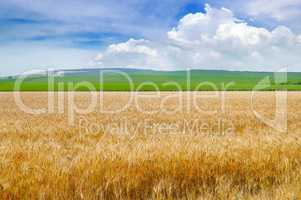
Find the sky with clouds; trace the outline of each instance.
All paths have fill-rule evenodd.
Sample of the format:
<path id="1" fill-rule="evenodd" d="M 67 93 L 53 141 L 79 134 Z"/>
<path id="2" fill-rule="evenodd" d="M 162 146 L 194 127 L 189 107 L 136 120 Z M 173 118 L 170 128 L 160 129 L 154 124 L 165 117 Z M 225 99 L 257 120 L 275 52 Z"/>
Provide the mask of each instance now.
<path id="1" fill-rule="evenodd" d="M 34 69 L 61 68 L 122 67 L 147 68 L 161 70 L 206 69 L 246 70 L 255 71 L 273 71 L 283 67 L 288 67 L 290 71 L 301 71 L 301 24 L 298 20 L 301 16 L 301 0 L 295 0 L 207 0 L 129 0 L 125 1 L 115 0 L 106 1 L 97 0 L 9 0 L 0 2 L 0 75 L 15 74 Z"/>

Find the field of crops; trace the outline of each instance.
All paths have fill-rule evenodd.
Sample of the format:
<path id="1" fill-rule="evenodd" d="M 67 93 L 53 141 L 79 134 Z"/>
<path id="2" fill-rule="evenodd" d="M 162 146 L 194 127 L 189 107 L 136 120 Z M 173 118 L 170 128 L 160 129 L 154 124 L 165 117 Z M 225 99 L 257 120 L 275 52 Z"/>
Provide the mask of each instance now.
<path id="1" fill-rule="evenodd" d="M 278 89 L 282 90 L 285 89 L 291 91 L 301 91 L 301 73 L 294 72 L 284 73 L 278 73 L 286 76 L 286 80 L 280 83 L 275 80 L 275 74 L 270 72 L 250 72 L 230 71 L 210 70 L 164 71 L 141 70 L 129 69 L 112 69 L 108 71 L 100 69 L 91 69 L 86 71 L 83 69 L 70 73 L 66 73 L 62 75 L 48 74 L 48 76 L 44 75 L 28 75 L 23 79 L 19 77 L 14 77 L 0 78 L 0 91 L 75 91 L 97 91 L 101 90 L 108 91 L 158 91 L 214 91 L 218 90 L 237 91 L 252 91 L 262 80 L 267 79 L 261 90 L 268 91 Z M 15 83 L 21 79 L 21 84 L 19 89 Z M 54 79 L 52 83 L 48 83 L 50 79 Z"/>
<path id="2" fill-rule="evenodd" d="M 276 108 L 276 97 L 274 92 L 258 92 L 251 103 L 251 92 L 227 92 L 216 95 L 212 92 L 181 92 L 176 93 L 168 92 L 157 95 L 151 92 L 145 93 L 108 92 L 101 95 L 101 98 L 89 113 L 82 112 L 97 93 L 80 92 L 75 94 L 61 92 L 50 95 L 46 93 L 21 93 L 22 103 L 28 108 L 34 109 L 47 108 L 49 96 L 54 100 L 47 113 L 39 109 L 40 114 L 25 113 L 15 102 L 15 93 L 0 93 L 0 199 L 301 199 L 301 93 L 289 91 L 287 101 L 287 131 L 283 132 L 266 124 L 263 119 L 273 119 Z M 261 118 L 255 115 L 255 111 L 260 114 Z M 129 101 L 132 97 L 136 100 Z"/>

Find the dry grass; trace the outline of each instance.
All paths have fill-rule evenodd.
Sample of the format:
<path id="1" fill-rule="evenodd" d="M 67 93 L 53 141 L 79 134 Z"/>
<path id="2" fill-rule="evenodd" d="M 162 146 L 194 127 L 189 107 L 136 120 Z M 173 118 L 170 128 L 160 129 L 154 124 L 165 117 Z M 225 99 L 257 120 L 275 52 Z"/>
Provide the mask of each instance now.
<path id="1" fill-rule="evenodd" d="M 12 93 L 0 93 L 0 199 L 301 199 L 301 148 L 300 144 L 301 128 L 301 93 L 289 93 L 288 104 L 288 133 L 280 133 L 269 127 L 256 118 L 250 109 L 250 92 L 226 92 L 225 112 L 212 114 L 187 109 L 188 101 L 184 101 L 184 108 L 170 115 L 162 112 L 151 114 L 140 113 L 133 105 L 123 112 L 116 114 L 106 114 L 96 111 L 84 116 L 76 116 L 74 126 L 68 126 L 68 112 L 34 116 L 21 111 L 15 104 Z M 274 108 L 274 98 L 272 93 L 261 93 L 256 102 L 257 109 L 269 117 L 273 116 Z M 128 93 L 105 93 L 105 108 L 119 107 L 129 98 Z M 24 102 L 39 107 L 47 105 L 47 93 L 23 93 Z M 150 110 L 158 109 L 159 99 L 145 100 L 140 101 L 141 107 Z M 198 102 L 202 108 L 210 109 L 219 108 L 219 101 L 213 99 L 205 101 Z M 88 101 L 87 93 L 77 93 L 76 103 L 84 107 Z M 196 119 L 198 125 L 207 124 L 207 128 L 194 129 L 184 133 L 185 128 L 193 126 Z M 179 125 L 175 128 L 159 133 L 158 127 L 160 125 Z M 165 108 L 172 109 L 178 104 L 174 98 L 165 103 Z M 218 118 L 223 119 L 223 126 L 219 132 Z M 126 123 L 130 131 L 120 128 Z M 221 130 L 229 130 L 231 126 L 233 130 L 221 134 Z M 65 98 L 65 112 L 67 109 L 67 99 Z M 111 132 L 105 127 L 112 127 Z"/>

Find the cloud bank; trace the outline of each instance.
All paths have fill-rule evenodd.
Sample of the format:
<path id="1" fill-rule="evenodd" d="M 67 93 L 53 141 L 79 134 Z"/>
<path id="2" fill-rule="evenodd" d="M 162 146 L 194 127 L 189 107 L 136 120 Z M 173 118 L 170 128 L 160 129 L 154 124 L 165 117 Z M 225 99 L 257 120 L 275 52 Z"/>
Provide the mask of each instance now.
<path id="1" fill-rule="evenodd" d="M 224 8 L 213 8 L 207 4 L 204 13 L 200 13 L 189 14 L 180 19 L 176 27 L 167 32 L 165 39 L 158 41 L 152 41 L 144 39 L 131 39 L 125 42 L 113 44 L 97 55 L 94 60 L 97 66 L 104 67 L 137 67 L 166 70 L 194 68 L 201 69 L 220 69 L 261 71 L 273 71 L 283 67 L 289 67 L 289 70 L 296 71 L 300 71 L 301 67 L 301 35 L 295 34 L 287 27 L 283 26 L 279 26 L 272 30 L 260 27 L 256 27 L 248 24 L 242 20 L 236 18 L 231 10 Z"/>

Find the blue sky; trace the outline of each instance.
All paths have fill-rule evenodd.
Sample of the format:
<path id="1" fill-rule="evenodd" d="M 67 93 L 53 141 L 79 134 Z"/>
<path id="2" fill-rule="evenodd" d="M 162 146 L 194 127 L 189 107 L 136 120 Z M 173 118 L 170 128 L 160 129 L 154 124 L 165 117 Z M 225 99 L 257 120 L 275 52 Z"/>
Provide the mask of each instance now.
<path id="1" fill-rule="evenodd" d="M 297 55 L 300 51 L 299 44 L 295 47 L 287 44 L 291 38 L 281 38 L 279 33 L 272 33 L 277 27 L 286 26 L 280 32 L 288 31 L 292 33 L 293 40 L 299 41 L 299 37 L 301 33 L 301 26 L 297 19 L 301 17 L 301 4 L 299 0 L 277 0 L 272 2 L 264 0 L 215 0 L 211 1 L 197 0 L 130 0 L 126 1 L 114 0 L 107 1 L 97 0 L 9 0 L 0 2 L 0 60 L 0 75 L 13 74 L 19 73 L 33 69 L 58 68 L 99 67 L 114 67 L 118 66 L 133 67 L 137 65 L 147 68 L 163 69 L 202 68 L 215 68 L 212 63 L 218 68 L 244 70 L 273 70 L 278 67 L 275 63 L 267 61 L 273 59 L 274 54 L 270 52 L 261 52 L 251 42 L 246 45 L 242 41 L 247 39 L 234 33 L 240 23 L 248 23 L 248 28 L 241 27 L 247 33 L 244 37 L 265 37 L 268 33 L 257 33 L 256 28 L 264 29 L 271 34 L 271 42 L 264 48 L 279 46 L 279 52 L 293 52 Z M 222 42 L 209 32 L 213 27 L 216 34 L 225 23 L 235 23 L 233 35 L 224 37 Z M 207 14 L 208 28 L 203 21 L 191 27 L 187 20 L 181 28 L 181 19 L 193 14 L 191 20 L 198 19 L 197 13 Z M 301 71 L 298 59 L 292 56 L 279 59 L 280 64 L 292 65 L 292 70 Z M 247 53 L 240 56 L 244 59 L 239 58 L 240 49 L 234 45 L 231 51 L 224 50 L 223 45 L 233 44 L 238 37 L 242 42 L 242 47 Z M 218 13 L 226 8 L 234 15 L 226 20 L 222 19 L 217 22 L 210 18 L 210 14 L 220 17 Z M 213 42 L 219 42 L 216 46 L 207 45 L 206 49 L 213 53 L 209 55 L 204 54 L 205 43 L 203 36 L 210 36 Z M 198 47 L 180 43 L 184 37 L 186 41 L 201 43 Z M 174 51 L 183 52 L 183 58 L 179 60 L 173 60 Z M 190 33 L 199 33 L 200 39 L 189 38 Z M 173 39 L 169 34 L 174 29 L 177 36 Z M 257 61 L 250 59 L 251 54 L 258 57 Z M 206 10 L 206 3 L 214 10 L 210 11 Z M 261 62 L 259 56 L 267 58 Z M 211 62 L 210 58 L 220 61 Z M 201 23 L 205 29 L 199 28 Z M 238 54 L 234 59 L 236 50 Z M 119 62 L 115 61 L 120 58 Z"/>

